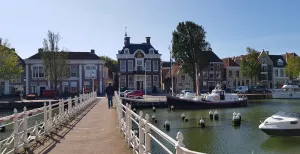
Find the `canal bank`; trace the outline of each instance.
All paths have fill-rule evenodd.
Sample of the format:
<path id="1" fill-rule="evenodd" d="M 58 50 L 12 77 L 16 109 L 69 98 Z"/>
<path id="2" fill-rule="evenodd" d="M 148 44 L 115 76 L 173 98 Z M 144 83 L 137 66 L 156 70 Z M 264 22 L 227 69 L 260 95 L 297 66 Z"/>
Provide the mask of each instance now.
<path id="1" fill-rule="evenodd" d="M 219 121 L 211 120 L 209 118 L 209 110 L 179 110 L 169 111 L 166 109 L 156 109 L 156 113 L 149 109 L 144 109 L 143 112 L 148 113 L 151 117 L 154 113 L 158 123 L 152 122 L 152 123 L 172 137 L 175 138 L 178 131 L 182 132 L 183 134 L 186 147 L 192 150 L 199 151 L 211 154 L 228 153 L 234 154 L 249 153 L 269 153 L 280 154 L 284 153 L 287 154 L 298 153 L 300 150 L 299 143 L 300 145 L 300 138 L 296 138 L 270 137 L 258 129 L 260 119 L 264 117 L 268 117 L 277 112 L 278 111 L 282 111 L 295 112 L 300 111 L 300 104 L 299 100 L 268 99 L 264 100 L 250 100 L 247 108 L 222 109 L 218 109 L 219 117 Z M 242 115 L 242 122 L 240 127 L 232 127 L 232 112 L 240 112 Z M 199 128 L 197 124 L 202 116 L 207 126 L 203 129 Z M 171 128 L 170 131 L 166 131 L 163 126 L 166 120 L 168 120 Z M 182 122 L 181 118 L 182 112 L 189 118 L 189 122 Z M 155 149 L 160 152 L 159 148 Z M 214 109 L 210 111 L 216 111 Z"/>

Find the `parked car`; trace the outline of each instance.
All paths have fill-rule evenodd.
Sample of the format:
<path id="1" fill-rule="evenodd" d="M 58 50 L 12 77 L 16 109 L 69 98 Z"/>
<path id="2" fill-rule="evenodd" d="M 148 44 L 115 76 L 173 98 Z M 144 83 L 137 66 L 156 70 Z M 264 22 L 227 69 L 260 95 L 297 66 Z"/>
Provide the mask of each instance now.
<path id="1" fill-rule="evenodd" d="M 27 100 L 33 99 L 37 99 L 37 94 L 33 93 L 31 93 L 27 95 Z"/>
<path id="2" fill-rule="evenodd" d="M 270 91 L 264 86 L 255 86 L 251 88 L 251 92 L 256 93 L 265 93 Z"/>
<path id="3" fill-rule="evenodd" d="M 237 86 L 235 90 L 234 91 L 234 92 L 239 93 L 248 93 L 249 91 L 249 90 L 248 86 Z"/>
<path id="4" fill-rule="evenodd" d="M 125 90 L 125 91 L 120 93 L 120 97 L 126 97 L 127 94 L 133 91 L 131 90 Z"/>
<path id="5" fill-rule="evenodd" d="M 127 93 L 126 97 L 129 98 L 142 98 L 144 94 L 143 91 L 139 90 L 134 90 L 132 91 L 128 93 Z"/>

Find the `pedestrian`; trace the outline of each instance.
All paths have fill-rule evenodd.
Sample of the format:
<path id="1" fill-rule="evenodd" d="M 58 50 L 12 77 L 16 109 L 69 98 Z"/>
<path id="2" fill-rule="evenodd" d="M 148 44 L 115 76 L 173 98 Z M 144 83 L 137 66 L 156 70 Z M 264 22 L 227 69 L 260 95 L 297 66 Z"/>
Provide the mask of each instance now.
<path id="1" fill-rule="evenodd" d="M 108 108 L 111 109 L 109 108 L 113 107 L 113 103 L 112 99 L 114 95 L 114 89 L 112 85 L 111 84 L 110 82 L 109 84 L 106 88 L 105 90 L 106 96 L 108 100 Z"/>

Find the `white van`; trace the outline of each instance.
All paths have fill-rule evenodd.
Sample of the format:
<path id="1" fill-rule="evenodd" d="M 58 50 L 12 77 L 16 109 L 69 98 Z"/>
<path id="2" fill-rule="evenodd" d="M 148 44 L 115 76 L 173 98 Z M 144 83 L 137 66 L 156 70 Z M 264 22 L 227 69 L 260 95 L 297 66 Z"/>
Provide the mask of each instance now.
<path id="1" fill-rule="evenodd" d="M 237 86 L 235 90 L 235 92 L 240 93 L 245 93 L 249 92 L 249 90 L 248 86 Z"/>

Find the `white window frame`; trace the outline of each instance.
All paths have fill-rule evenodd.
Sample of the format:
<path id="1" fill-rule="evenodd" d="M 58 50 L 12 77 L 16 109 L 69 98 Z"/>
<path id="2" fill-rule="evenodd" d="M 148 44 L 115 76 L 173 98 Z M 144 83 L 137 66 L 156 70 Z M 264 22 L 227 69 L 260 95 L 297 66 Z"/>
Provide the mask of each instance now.
<path id="1" fill-rule="evenodd" d="M 146 71 L 151 71 L 151 60 L 146 60 Z"/>
<path id="2" fill-rule="evenodd" d="M 89 79 L 92 78 L 92 72 L 94 72 L 94 79 L 98 78 L 97 77 L 97 65 L 91 64 L 87 64 L 89 65 L 85 65 L 84 68 L 84 72 L 85 78 Z"/>
<path id="3" fill-rule="evenodd" d="M 128 68 L 127 67 L 128 71 L 133 71 L 133 60 L 128 60 L 128 64 L 127 66 Z"/>
<path id="4" fill-rule="evenodd" d="M 279 77 L 279 70 L 278 69 L 274 69 L 274 75 L 275 77 Z M 277 71 L 277 75 L 276 73 Z"/>
<path id="5" fill-rule="evenodd" d="M 206 71 L 202 71 L 202 75 L 203 79 L 208 79 L 209 77 L 209 73 Z M 206 74 L 206 77 L 203 75 Z"/>
<path id="6" fill-rule="evenodd" d="M 159 86 L 159 76 L 157 75 L 153 75 L 153 79 L 152 79 L 153 81 L 153 88 L 155 85 L 157 89 Z M 154 80 L 156 77 L 157 79 L 157 81 Z"/>
<path id="7" fill-rule="evenodd" d="M 70 68 L 70 77 L 78 77 L 78 75 L 77 66 L 75 65 L 71 65 Z M 75 68 L 75 72 L 71 72 L 74 71 Z M 75 76 L 72 75 L 76 74 L 75 75 Z"/>
<path id="8" fill-rule="evenodd" d="M 124 49 L 124 54 L 129 54 L 129 49 L 127 48 Z"/>
<path id="9" fill-rule="evenodd" d="M 120 78 L 120 86 L 122 87 L 126 87 L 126 75 L 121 75 Z"/>
<path id="10" fill-rule="evenodd" d="M 45 76 L 45 71 L 43 66 L 41 65 L 33 65 L 32 68 L 32 78 L 44 78 Z M 37 72 L 34 71 L 34 68 L 37 68 Z M 43 71 L 40 72 L 41 68 Z M 41 75 L 42 74 L 44 75 Z"/>
<path id="11" fill-rule="evenodd" d="M 146 81 L 147 83 L 146 84 L 147 88 L 151 88 L 152 86 L 152 84 L 151 75 L 147 75 Z"/>
<path id="12" fill-rule="evenodd" d="M 158 60 L 153 60 L 153 71 L 158 71 Z M 155 65 L 156 63 L 156 67 Z"/>
<path id="13" fill-rule="evenodd" d="M 277 60 L 277 65 L 279 66 L 283 66 L 283 61 L 280 59 Z"/>
<path id="14" fill-rule="evenodd" d="M 216 71 L 215 76 L 216 79 L 221 79 L 221 71 Z M 219 77 L 216 75 L 219 74 Z"/>
<path id="15" fill-rule="evenodd" d="M 280 77 L 284 77 L 284 69 L 279 69 L 279 71 Z"/>
<path id="16" fill-rule="evenodd" d="M 129 88 L 133 89 L 134 87 L 134 75 L 128 75 L 128 80 L 127 78 L 128 82 L 128 88 Z M 129 79 L 131 78 L 132 76 L 132 84 Z M 133 84 L 132 85 L 132 86 L 129 85 Z"/>
<path id="17" fill-rule="evenodd" d="M 154 49 L 150 48 L 152 49 L 149 49 L 149 54 L 154 54 Z"/>
<path id="18" fill-rule="evenodd" d="M 218 65 L 217 63 L 217 69 L 220 69 L 221 68 L 219 63 Z"/>
<path id="19" fill-rule="evenodd" d="M 135 66 L 137 67 L 135 68 L 138 72 L 138 68 L 139 66 L 143 69 L 141 70 L 145 70 L 144 66 L 145 68 L 144 63 L 144 59 L 140 58 L 136 58 L 135 63 L 137 64 Z M 142 64 L 138 65 L 138 61 L 142 62 L 140 63 Z"/>
<path id="20" fill-rule="evenodd" d="M 122 72 L 126 72 L 126 60 L 120 60 L 120 71 Z"/>

